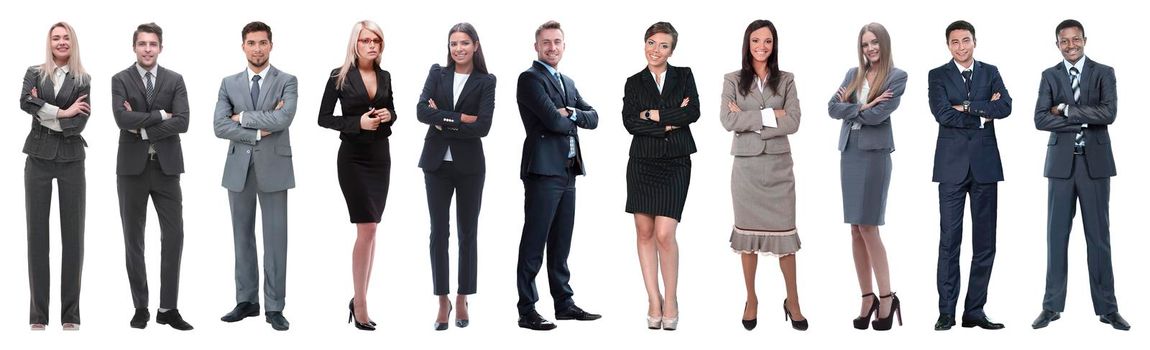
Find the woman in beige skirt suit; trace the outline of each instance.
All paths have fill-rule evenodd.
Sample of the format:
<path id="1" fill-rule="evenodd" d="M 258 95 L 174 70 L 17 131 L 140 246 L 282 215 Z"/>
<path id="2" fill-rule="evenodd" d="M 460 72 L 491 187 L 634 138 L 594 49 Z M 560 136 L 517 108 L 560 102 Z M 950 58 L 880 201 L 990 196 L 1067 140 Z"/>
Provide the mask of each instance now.
<path id="1" fill-rule="evenodd" d="M 802 316 L 797 295 L 795 254 L 801 247 L 795 224 L 795 187 L 788 135 L 797 132 L 801 112 L 792 73 L 780 71 L 777 65 L 776 29 L 769 20 L 756 20 L 746 28 L 741 69 L 725 75 L 720 117 L 724 127 L 733 133 L 732 154 L 734 158 L 732 176 L 732 194 L 735 221 L 730 240 L 732 249 L 740 254 L 747 294 L 742 323 L 747 330 L 752 330 L 757 324 L 758 301 L 755 289 L 755 279 L 759 254 L 778 256 L 786 285 L 787 296 L 783 303 L 784 312 L 796 330 L 807 330 L 807 320 Z"/>

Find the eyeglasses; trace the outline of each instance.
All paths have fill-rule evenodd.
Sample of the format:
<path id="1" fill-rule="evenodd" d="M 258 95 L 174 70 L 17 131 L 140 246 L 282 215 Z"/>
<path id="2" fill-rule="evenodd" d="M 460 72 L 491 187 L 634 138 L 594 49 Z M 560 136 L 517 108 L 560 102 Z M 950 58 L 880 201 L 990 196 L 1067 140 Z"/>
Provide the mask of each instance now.
<path id="1" fill-rule="evenodd" d="M 360 44 L 367 45 L 371 44 L 380 45 L 382 44 L 383 40 L 378 38 L 362 38 L 357 40 Z"/>

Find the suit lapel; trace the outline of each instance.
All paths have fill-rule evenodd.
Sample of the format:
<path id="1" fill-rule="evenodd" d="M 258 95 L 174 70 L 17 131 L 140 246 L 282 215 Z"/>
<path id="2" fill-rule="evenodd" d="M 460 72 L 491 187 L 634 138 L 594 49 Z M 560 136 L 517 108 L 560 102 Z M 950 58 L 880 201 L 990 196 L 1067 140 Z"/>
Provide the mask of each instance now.
<path id="1" fill-rule="evenodd" d="M 559 86 L 560 82 L 550 72 L 543 64 L 538 62 L 533 62 L 533 66 L 537 71 L 540 74 L 544 77 L 544 80 L 548 81 L 553 89 L 560 94 L 564 94 L 565 90 Z M 566 101 L 565 95 L 563 100 Z"/>
<path id="2" fill-rule="evenodd" d="M 454 106 L 453 110 L 458 111 L 460 106 L 461 106 L 460 102 L 463 101 L 470 92 L 475 89 L 476 82 L 474 83 L 477 74 L 474 70 L 465 81 L 464 85 L 459 95 L 459 99 Z"/>
<path id="3" fill-rule="evenodd" d="M 261 106 L 268 106 L 268 101 L 271 95 L 271 91 L 275 89 L 276 84 L 278 81 L 278 74 L 279 72 L 269 65 L 267 73 L 261 82 L 260 89 L 260 93 L 258 101 L 258 105 L 254 106 L 256 110 L 269 110 L 273 108 L 278 101 L 274 101 L 270 108 L 265 108 Z"/>
<path id="4" fill-rule="evenodd" d="M 68 103 L 68 100 L 71 95 L 74 88 L 73 76 L 71 72 L 67 73 L 62 82 L 62 85 L 58 93 L 55 97 L 55 101 L 57 106 L 63 105 Z"/>
<path id="5" fill-rule="evenodd" d="M 1096 70 L 1095 63 L 1084 56 L 1085 61 L 1083 66 L 1084 68 L 1080 78 L 1079 84 L 1080 94 L 1078 101 L 1085 102 L 1091 97 L 1093 91 L 1088 87 L 1094 86 L 1093 82 L 1096 75 Z"/>
<path id="6" fill-rule="evenodd" d="M 674 68 L 668 64 L 666 73 L 664 77 L 663 88 L 660 95 L 664 101 L 668 100 L 671 89 L 668 87 L 675 86 L 678 77 Z M 676 103 L 675 107 L 679 106 Z M 669 99 L 673 102 L 673 99 Z"/>
<path id="7" fill-rule="evenodd" d="M 1054 97 L 1061 97 L 1061 99 L 1055 99 L 1059 102 L 1074 105 L 1075 103 L 1067 70 L 1062 61 L 1061 61 L 1053 67 L 1055 83 L 1058 92 Z"/>
<path id="8" fill-rule="evenodd" d="M 966 90 L 966 84 L 961 72 L 953 60 L 948 61 L 947 75 L 951 83 L 964 99 L 969 99 L 968 93 L 970 92 Z M 978 72 L 977 68 L 974 72 Z"/>
<path id="9" fill-rule="evenodd" d="M 441 68 L 441 74 L 436 95 L 440 97 L 440 102 L 436 104 L 443 110 L 455 111 L 455 103 L 453 94 L 454 82 L 454 72 L 447 67 Z M 441 106 L 440 103 L 444 103 Z M 460 96 L 462 99 L 462 94 Z"/>

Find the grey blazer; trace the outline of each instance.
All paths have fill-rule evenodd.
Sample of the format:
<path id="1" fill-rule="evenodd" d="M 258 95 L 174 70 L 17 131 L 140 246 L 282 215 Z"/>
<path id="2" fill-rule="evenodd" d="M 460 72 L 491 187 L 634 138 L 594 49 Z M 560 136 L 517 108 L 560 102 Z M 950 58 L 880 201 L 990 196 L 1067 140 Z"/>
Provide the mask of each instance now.
<path id="1" fill-rule="evenodd" d="M 739 70 L 724 75 L 723 95 L 720 104 L 720 119 L 725 129 L 734 133 L 731 154 L 735 156 L 753 156 L 761 154 L 781 154 L 791 152 L 787 135 L 797 132 L 799 126 L 801 111 L 792 73 L 781 71 L 779 84 L 783 88 L 777 95 L 768 87 L 762 92 L 753 87 L 748 94 L 744 96 L 738 92 Z M 778 128 L 767 128 L 762 125 L 762 112 L 766 108 L 786 110 L 783 118 L 778 118 Z M 734 101 L 743 112 L 731 112 L 727 105 L 728 101 Z"/>
<path id="2" fill-rule="evenodd" d="M 233 192 L 243 192 L 249 169 L 253 164 L 259 192 L 277 192 L 295 187 L 289 129 L 296 112 L 298 94 L 296 77 L 270 66 L 261 87 L 257 106 L 253 106 L 250 94 L 250 81 L 245 70 L 222 80 L 213 119 L 215 135 L 220 138 L 230 140 L 223 176 L 222 186 Z M 231 120 L 231 116 L 243 112 L 240 124 Z M 257 140 L 256 136 L 261 129 L 272 133 Z M 276 106 L 281 100 L 285 104 L 276 111 Z"/>
<path id="3" fill-rule="evenodd" d="M 37 112 L 46 104 L 53 105 L 62 110 L 70 108 L 78 97 L 90 94 L 90 77 L 85 76 L 79 79 L 72 73 L 68 73 L 63 81 L 59 94 L 53 94 L 55 87 L 51 79 L 43 79 L 38 65 L 32 66 L 25 72 L 21 94 L 21 109 L 31 116 L 31 129 L 26 138 L 22 152 L 36 158 L 54 160 L 62 162 L 84 160 L 86 155 L 85 150 L 86 142 L 81 135 L 90 116 L 82 113 L 70 118 L 58 119 L 63 132 L 57 132 L 41 125 Z M 37 88 L 39 97 L 32 96 L 31 92 L 33 88 Z M 90 97 L 87 101 L 91 103 Z"/>
<path id="4" fill-rule="evenodd" d="M 828 111 L 831 118 L 842 120 L 838 149 L 842 152 L 846 146 L 852 122 L 858 122 L 862 124 L 861 129 L 856 131 L 859 135 L 859 148 L 865 150 L 883 150 L 894 151 L 893 135 L 889 116 L 899 106 L 908 76 L 906 72 L 896 68 L 892 68 L 884 83 L 878 88 L 884 91 L 891 90 L 894 96 L 888 100 L 878 103 L 874 107 L 860 111 L 863 104 L 858 102 L 858 96 L 851 95 L 851 102 L 840 102 L 837 94 L 833 94 L 828 104 Z M 849 69 L 839 88 L 844 88 L 849 85 L 856 75 L 858 67 Z"/>

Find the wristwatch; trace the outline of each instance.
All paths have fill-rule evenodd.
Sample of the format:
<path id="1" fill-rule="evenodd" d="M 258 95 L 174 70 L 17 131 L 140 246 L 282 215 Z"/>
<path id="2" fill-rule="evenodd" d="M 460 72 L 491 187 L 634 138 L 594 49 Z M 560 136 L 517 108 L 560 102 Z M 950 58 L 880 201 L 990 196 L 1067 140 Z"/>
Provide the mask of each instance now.
<path id="1" fill-rule="evenodd" d="M 651 114 L 650 110 L 646 110 L 644 113 L 644 119 L 649 120 L 650 120 Z"/>
<path id="2" fill-rule="evenodd" d="M 963 112 L 969 112 L 971 102 L 968 100 L 964 100 L 962 103 L 963 108 Z"/>

